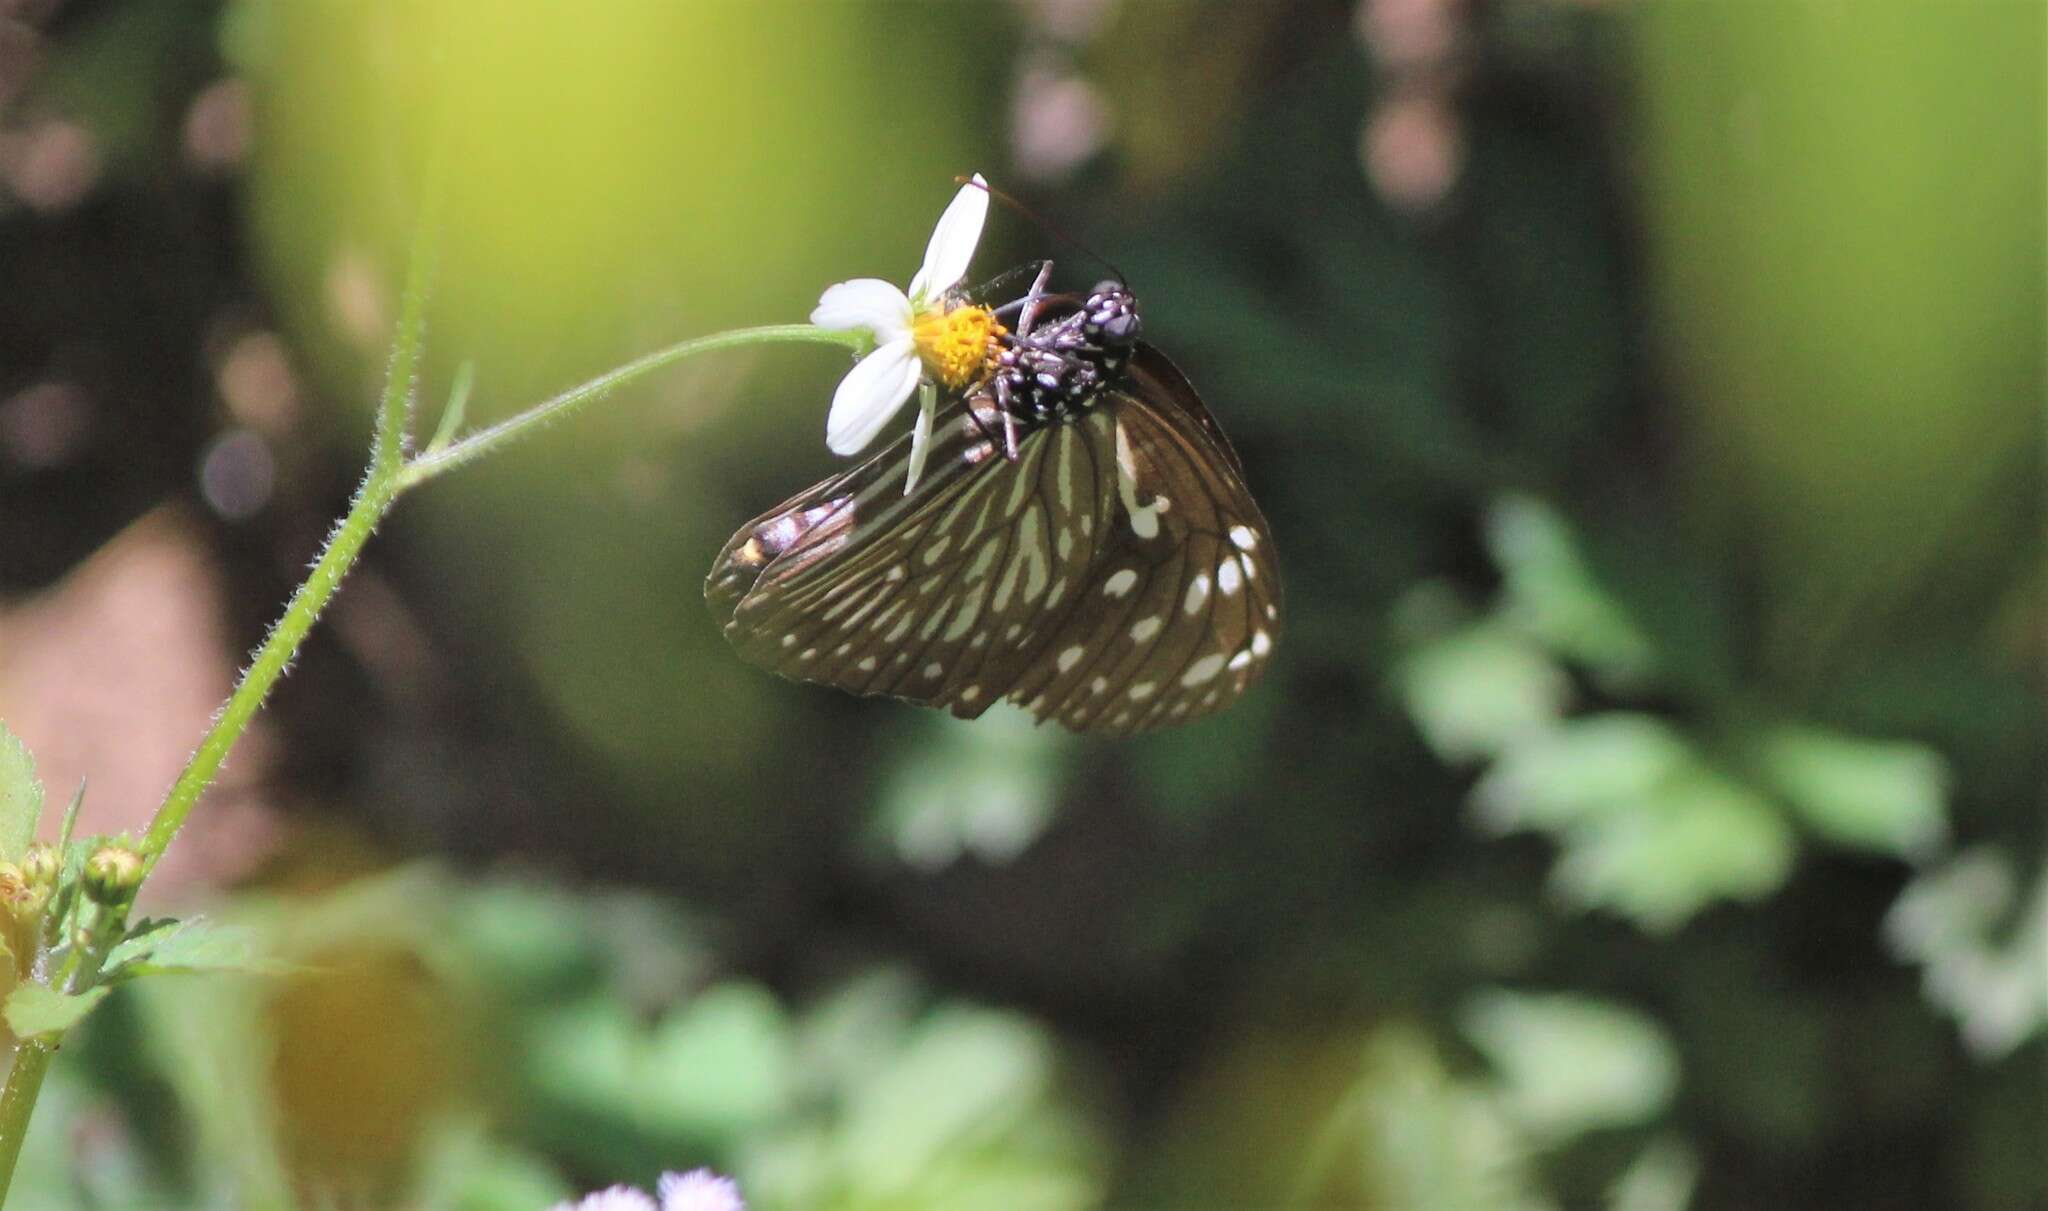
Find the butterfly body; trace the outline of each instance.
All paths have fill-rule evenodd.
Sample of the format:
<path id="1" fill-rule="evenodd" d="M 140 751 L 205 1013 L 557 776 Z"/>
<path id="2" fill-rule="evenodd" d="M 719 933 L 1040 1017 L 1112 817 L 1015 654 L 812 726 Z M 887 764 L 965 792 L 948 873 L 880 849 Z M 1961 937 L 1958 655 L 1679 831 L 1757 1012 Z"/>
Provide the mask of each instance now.
<path id="1" fill-rule="evenodd" d="M 1177 724 L 1228 706 L 1262 674 L 1280 630 L 1280 589 L 1267 525 L 1244 487 L 1237 457 L 1183 376 L 1159 352 L 1140 342 L 1137 304 L 1120 284 L 1106 283 L 1040 319 L 1035 287 L 1015 335 L 1005 334 L 985 381 L 947 401 L 934 421 L 925 472 L 906 493 L 902 486 L 911 440 L 908 435 L 860 465 L 809 488 L 741 529 L 720 553 L 706 584 L 707 601 L 742 657 L 781 674 L 865 694 L 889 694 L 972 718 L 1002 699 L 1075 730 L 1128 733 Z"/>

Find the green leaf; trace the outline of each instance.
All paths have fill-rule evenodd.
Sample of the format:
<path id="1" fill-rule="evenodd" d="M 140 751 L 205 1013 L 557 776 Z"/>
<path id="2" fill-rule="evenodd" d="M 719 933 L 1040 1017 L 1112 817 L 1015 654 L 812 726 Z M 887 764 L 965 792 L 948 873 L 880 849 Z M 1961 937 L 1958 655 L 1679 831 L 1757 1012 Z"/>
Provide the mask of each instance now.
<path id="1" fill-rule="evenodd" d="M 898 859 L 922 870 L 941 870 L 968 854 L 993 865 L 1011 861 L 1040 836 L 1052 818 L 1068 739 L 1054 731 L 1037 727 L 1024 711 L 1000 704 L 974 723 L 943 716 L 916 722 L 916 743 L 903 751 L 887 779 L 880 800 L 882 807 L 870 828 Z"/>
<path id="2" fill-rule="evenodd" d="M 0 722 L 0 859 L 12 861 L 20 858 L 34 838 L 43 804 L 44 790 L 36 775 L 33 759 L 26 746 Z"/>
<path id="3" fill-rule="evenodd" d="M 1808 727 L 1786 726 L 1771 730 L 1757 743 L 1755 759 L 1762 776 L 1817 833 L 1840 844 L 1913 859 L 1929 857 L 1948 840 L 1948 774 L 1941 756 L 1917 744 L 1863 740 Z"/>
<path id="4" fill-rule="evenodd" d="M 1568 524 L 1555 510 L 1531 497 L 1509 496 L 1496 501 L 1487 518 L 1487 538 L 1505 578 L 1506 616 L 1538 637 L 1549 649 L 1617 680 L 1639 681 L 1653 670 L 1654 656 L 1651 644 L 1629 616 L 1598 581 Z"/>
<path id="5" fill-rule="evenodd" d="M 1358 1083 L 1336 1114 L 1355 1123 L 1355 1163 L 1367 1189 L 1338 1201 L 1336 1189 L 1326 1191 L 1327 1205 L 1364 1205 L 1393 1208 L 1487 1208 L 1502 1211 L 1540 1211 L 1551 1204 L 1540 1193 L 1530 1148 L 1496 1095 L 1477 1083 L 1458 1079 L 1447 1068 L 1432 1041 L 1419 1028 L 1399 1023 L 1376 1030 L 1368 1042 Z M 1319 1133 L 1329 1135 L 1334 1122 Z"/>
<path id="6" fill-rule="evenodd" d="M 160 919 L 141 922 L 110 952 L 105 967 L 109 981 L 176 972 L 231 971 L 265 974 L 285 974 L 299 969 L 294 965 L 255 955 L 251 936 L 247 931 L 215 926 L 198 919 L 180 921 Z"/>
<path id="7" fill-rule="evenodd" d="M 1791 828 L 1771 802 L 1757 792 L 1701 763 L 1675 773 L 1630 811 L 1609 813 L 1563 834 L 1564 853 L 1553 873 L 1553 883 L 1568 900 L 1584 906 L 1611 908 L 1656 933 L 1673 930 L 1716 899 L 1754 901 L 1778 889 L 1790 873 L 1797 846 Z"/>
<path id="8" fill-rule="evenodd" d="M 1655 1118 L 1668 1106 L 1679 1082 L 1679 1060 L 1673 1044 L 1655 1021 L 1627 1007 L 1578 994 L 1535 995 L 1490 989 L 1474 996 L 1459 1015 L 1463 1032 L 1490 1061 L 1502 1085 L 1504 1107 L 1539 1143 L 1554 1147 L 1590 1130 L 1636 1125 Z"/>
<path id="9" fill-rule="evenodd" d="M 1701 1162 L 1697 1151 L 1680 1137 L 1664 1136 L 1651 1141 L 1618 1177 L 1610 1189 L 1607 1204 L 1609 1211 L 1687 1211 L 1700 1176 Z"/>
<path id="10" fill-rule="evenodd" d="M 1674 774 L 1698 760 L 1692 746 L 1667 722 L 1649 714 L 1611 712 L 1566 722 L 1509 750 L 1473 789 L 1473 805 L 1483 825 L 1502 833 L 1524 828 L 1557 831 L 1600 813 L 1629 810 L 1657 792 Z"/>
<path id="11" fill-rule="evenodd" d="M 8 996 L 5 1007 L 5 1019 L 10 1030 L 22 1037 L 63 1032 L 85 1017 L 112 989 L 103 984 L 76 995 L 60 993 L 42 984 L 26 983 L 19 986 Z"/>
<path id="12" fill-rule="evenodd" d="M 1469 760 L 1493 756 L 1555 724 L 1568 699 L 1570 686 L 1563 672 L 1539 647 L 1510 629 L 1496 624 L 1480 624 L 1464 628 L 1418 647 L 1402 661 L 1395 676 L 1412 718 L 1433 750 L 1445 760 Z"/>
<path id="13" fill-rule="evenodd" d="M 774 1119 L 793 1098 L 796 1078 L 792 1032 L 781 1006 L 769 992 L 755 985 L 733 982 L 710 989 L 664 1019 L 633 1066 L 631 1079 L 637 1120 L 677 1134 L 735 1141 Z"/>

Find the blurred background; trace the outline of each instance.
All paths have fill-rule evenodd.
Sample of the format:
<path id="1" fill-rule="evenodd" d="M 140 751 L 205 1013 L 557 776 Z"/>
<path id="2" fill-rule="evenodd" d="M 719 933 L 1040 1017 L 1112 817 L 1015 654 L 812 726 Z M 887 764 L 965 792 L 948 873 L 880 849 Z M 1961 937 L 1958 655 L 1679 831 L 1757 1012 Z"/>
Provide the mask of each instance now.
<path id="1" fill-rule="evenodd" d="M 454 0 L 0 0 L 0 706 L 59 800 L 87 776 L 86 828 L 139 828 L 356 484 L 428 160 L 448 179 L 420 400 L 429 427 L 464 362 L 486 421 L 662 345 L 729 326 L 802 320 L 824 284 L 860 275 L 906 282 L 957 174 L 978 169 L 1114 260 L 1242 453 L 1287 573 L 1288 631 L 1268 680 L 1220 718 L 1128 744 L 1086 740 L 995 711 L 978 723 L 779 681 L 737 660 L 700 603 L 709 559 L 738 524 L 832 469 L 821 426 L 842 355 L 800 346 L 692 361 L 404 501 L 147 893 L 145 907 L 242 923 L 300 975 L 146 981 L 119 994 L 67 1045 L 30 1135 L 18 1206 L 506 1209 L 703 1164 L 736 1176 L 754 1208 L 2048 1208 L 2048 837 L 2043 443 L 2048 20 L 2037 2 L 1535 0 L 471 3 Z M 998 207 L 977 272 L 1047 255 L 1092 281 L 1084 254 Z"/>

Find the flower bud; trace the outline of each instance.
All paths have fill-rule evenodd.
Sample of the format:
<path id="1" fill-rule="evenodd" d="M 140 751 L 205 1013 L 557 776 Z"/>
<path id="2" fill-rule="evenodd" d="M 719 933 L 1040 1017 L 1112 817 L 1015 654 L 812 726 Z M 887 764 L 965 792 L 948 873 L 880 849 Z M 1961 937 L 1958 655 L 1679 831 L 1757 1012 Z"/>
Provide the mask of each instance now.
<path id="1" fill-rule="evenodd" d="M 54 885 L 60 872 L 61 864 L 54 847 L 38 842 L 29 846 L 20 863 L 21 875 L 30 886 L 47 887 Z"/>
<path id="2" fill-rule="evenodd" d="M 21 916 L 40 908 L 40 900 L 19 866 L 10 862 L 0 862 L 0 905 L 13 914 Z"/>
<path id="3" fill-rule="evenodd" d="M 141 855 L 128 847 L 118 844 L 106 844 L 93 851 L 86 860 L 83 871 L 83 885 L 86 895 L 96 903 L 109 906 L 123 905 L 132 899 L 144 873 L 144 863 Z"/>

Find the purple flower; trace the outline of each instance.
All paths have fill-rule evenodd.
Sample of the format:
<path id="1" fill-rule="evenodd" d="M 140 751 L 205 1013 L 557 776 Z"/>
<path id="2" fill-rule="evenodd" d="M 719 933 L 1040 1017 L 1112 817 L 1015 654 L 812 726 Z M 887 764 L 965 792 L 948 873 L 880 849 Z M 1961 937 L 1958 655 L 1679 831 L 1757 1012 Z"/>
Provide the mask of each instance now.
<path id="1" fill-rule="evenodd" d="M 746 1211 L 737 1186 L 732 1179 L 720 1176 L 704 1167 L 685 1174 L 665 1173 L 658 1182 L 661 1211 Z"/>
<path id="2" fill-rule="evenodd" d="M 645 1192 L 631 1186 L 619 1185 L 591 1193 L 579 1201 L 557 1203 L 549 1211 L 746 1211 L 736 1183 L 705 1168 L 700 1168 L 687 1173 L 664 1173 L 658 1181 L 659 1204 Z"/>

